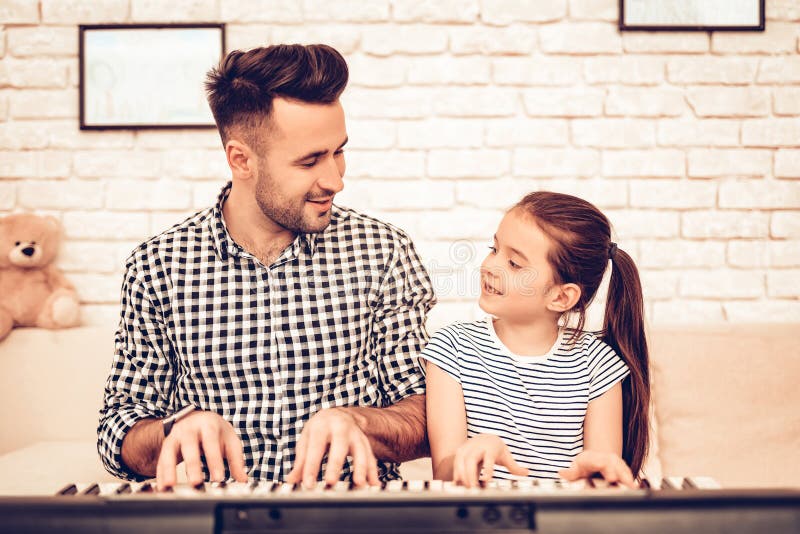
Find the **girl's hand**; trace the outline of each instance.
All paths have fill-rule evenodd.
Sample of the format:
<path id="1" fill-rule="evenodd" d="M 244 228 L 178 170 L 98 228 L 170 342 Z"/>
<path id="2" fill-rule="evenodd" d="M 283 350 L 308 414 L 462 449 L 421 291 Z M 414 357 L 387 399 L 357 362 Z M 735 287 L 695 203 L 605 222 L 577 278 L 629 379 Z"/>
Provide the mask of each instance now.
<path id="1" fill-rule="evenodd" d="M 596 473 L 600 473 L 607 482 L 612 483 L 617 482 L 634 489 L 637 487 L 629 467 L 619 455 L 608 452 L 585 450 L 575 457 L 569 468 L 559 471 L 559 475 L 564 479 L 572 481 L 589 477 Z"/>
<path id="2" fill-rule="evenodd" d="M 490 434 L 482 434 L 469 439 L 460 446 L 456 451 L 453 464 L 453 481 L 457 484 L 461 484 L 467 487 L 477 486 L 480 473 L 480 480 L 485 482 L 492 481 L 495 464 L 505 466 L 511 474 L 522 476 L 528 476 L 528 470 L 518 465 L 512 456 L 507 446 L 500 437 Z"/>

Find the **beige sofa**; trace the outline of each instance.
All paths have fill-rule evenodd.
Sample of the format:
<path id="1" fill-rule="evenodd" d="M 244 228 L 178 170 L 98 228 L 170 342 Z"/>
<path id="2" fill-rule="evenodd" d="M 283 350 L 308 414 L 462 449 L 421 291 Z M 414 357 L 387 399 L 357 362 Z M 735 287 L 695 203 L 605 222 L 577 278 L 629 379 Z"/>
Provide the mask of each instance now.
<path id="1" fill-rule="evenodd" d="M 660 327 L 650 332 L 656 434 L 647 471 L 656 475 L 711 475 L 727 486 L 800 486 L 800 349 L 795 341 L 799 325 L 723 325 L 704 327 Z M 48 493 L 67 482 L 112 480 L 103 470 L 95 449 L 97 417 L 113 348 L 113 333 L 107 329 L 87 327 L 61 331 L 17 329 L 0 346 L 0 494 L 21 493 Z M 402 466 L 406 477 L 430 478 L 429 463 L 424 460 Z"/>

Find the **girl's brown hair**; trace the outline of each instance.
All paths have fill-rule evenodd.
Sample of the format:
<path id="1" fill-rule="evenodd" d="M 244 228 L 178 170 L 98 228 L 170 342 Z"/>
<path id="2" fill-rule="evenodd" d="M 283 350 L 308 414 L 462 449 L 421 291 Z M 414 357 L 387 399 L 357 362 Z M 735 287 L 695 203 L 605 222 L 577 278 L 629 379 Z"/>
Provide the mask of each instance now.
<path id="1" fill-rule="evenodd" d="M 607 218 L 592 204 L 574 196 L 551 192 L 539 191 L 526 195 L 512 210 L 520 210 L 535 221 L 553 243 L 547 257 L 559 284 L 572 283 L 580 286 L 581 296 L 572 311 L 578 315 L 577 333 L 583 330 L 587 306 L 595 296 L 610 258 L 612 258 L 612 270 L 605 312 L 604 325 L 599 337 L 617 352 L 629 367 L 630 374 L 623 382 L 623 457 L 636 477 L 642 466 L 648 450 L 649 380 L 649 358 L 644 329 L 644 311 L 641 285 L 638 271 L 631 257 L 611 242 L 611 226 Z"/>

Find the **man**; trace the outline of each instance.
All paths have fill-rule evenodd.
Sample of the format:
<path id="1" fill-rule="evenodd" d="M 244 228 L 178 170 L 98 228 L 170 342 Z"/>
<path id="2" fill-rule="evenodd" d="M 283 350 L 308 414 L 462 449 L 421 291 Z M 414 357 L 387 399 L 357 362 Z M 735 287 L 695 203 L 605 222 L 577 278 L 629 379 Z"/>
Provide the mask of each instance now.
<path id="1" fill-rule="evenodd" d="M 177 463 L 184 462 L 190 484 L 230 477 L 242 482 L 248 478 L 316 484 L 324 465 L 324 480 L 330 484 L 349 475 L 357 486 L 398 477 L 397 462 L 426 455 L 424 381 L 414 359 L 426 342 L 425 317 L 435 300 L 430 281 L 409 239 L 401 230 L 332 203 L 343 186 L 346 127 L 339 97 L 349 78 L 346 63 L 340 54 L 328 46 L 280 45 L 230 53 L 206 80 L 209 99 L 233 177 L 216 204 L 139 246 L 128 259 L 114 362 L 108 380 L 98 430 L 98 450 L 108 471 L 129 480 L 156 477 L 160 490 L 175 486 Z"/>

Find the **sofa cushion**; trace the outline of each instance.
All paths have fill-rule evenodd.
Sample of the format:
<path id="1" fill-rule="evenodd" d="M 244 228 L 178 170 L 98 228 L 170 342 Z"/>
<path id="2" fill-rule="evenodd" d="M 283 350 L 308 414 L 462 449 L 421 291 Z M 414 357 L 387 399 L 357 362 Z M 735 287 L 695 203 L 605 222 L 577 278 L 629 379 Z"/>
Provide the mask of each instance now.
<path id="1" fill-rule="evenodd" d="M 92 327 L 82 327 L 56 331 L 28 328 L 15 329 L 0 345 L 0 429 L 0 454 L 41 441 L 65 440 L 96 441 L 96 432 L 106 379 L 110 370 L 114 346 L 114 330 Z"/>
<path id="2" fill-rule="evenodd" d="M 797 343 L 798 325 L 773 325 L 728 325 L 693 327 L 660 327 L 650 333 L 654 402 L 658 425 L 659 454 L 665 475 L 712 475 L 725 486 L 797 486 L 800 482 L 800 347 Z"/>

